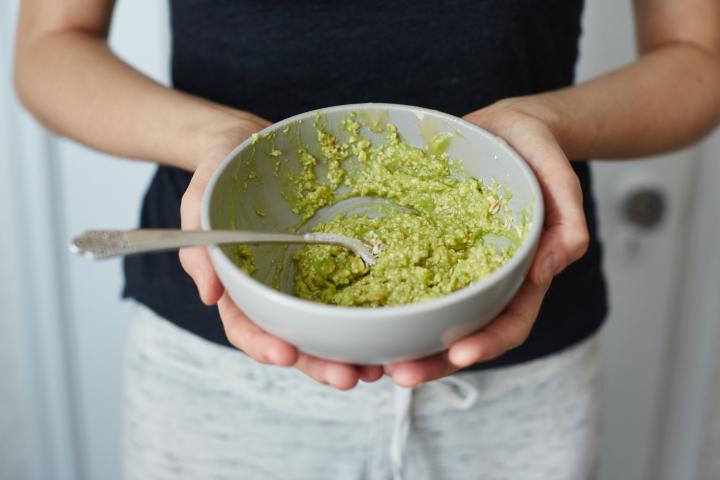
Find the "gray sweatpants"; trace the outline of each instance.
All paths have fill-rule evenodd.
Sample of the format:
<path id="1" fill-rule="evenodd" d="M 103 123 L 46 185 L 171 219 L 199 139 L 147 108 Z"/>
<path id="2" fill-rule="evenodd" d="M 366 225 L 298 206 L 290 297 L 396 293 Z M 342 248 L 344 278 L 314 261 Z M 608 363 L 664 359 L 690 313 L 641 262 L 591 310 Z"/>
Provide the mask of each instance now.
<path id="1" fill-rule="evenodd" d="M 488 371 L 462 373 L 409 390 L 396 387 L 387 377 L 344 393 L 319 384 L 294 369 L 259 365 L 239 352 L 208 342 L 171 324 L 141 306 L 131 322 L 126 352 L 124 447 L 125 478 L 135 480 L 193 479 L 324 480 L 384 479 L 581 480 L 592 478 L 598 446 L 598 404 L 597 341 L 595 337 L 556 355 L 525 364 Z"/>

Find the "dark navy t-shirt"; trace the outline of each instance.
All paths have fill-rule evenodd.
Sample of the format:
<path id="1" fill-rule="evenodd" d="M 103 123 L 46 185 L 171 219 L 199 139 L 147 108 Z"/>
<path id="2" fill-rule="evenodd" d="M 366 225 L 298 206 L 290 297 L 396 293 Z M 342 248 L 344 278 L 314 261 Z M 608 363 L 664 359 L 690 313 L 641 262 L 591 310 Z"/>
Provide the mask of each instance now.
<path id="1" fill-rule="evenodd" d="M 583 0 L 363 0 L 279 0 L 171 0 L 172 54 L 172 80 L 177 89 L 277 121 L 302 112 L 328 106 L 364 102 L 385 102 L 421 106 L 461 116 L 505 97 L 532 94 L 573 84 Z M 588 164 L 577 162 L 572 165 L 581 182 L 591 239 L 588 253 L 554 280 L 527 343 L 492 361 L 475 367 L 484 368 L 523 362 L 556 352 L 589 336 L 600 326 L 608 310 Z M 123 296 L 134 298 L 177 325 L 211 341 L 228 346 L 216 308 L 203 306 L 192 281 L 182 270 L 176 252 L 129 257 L 125 261 L 126 284 Z M 159 166 L 144 200 L 140 225 L 145 228 L 180 228 L 179 204 L 192 174 L 177 169 Z"/>

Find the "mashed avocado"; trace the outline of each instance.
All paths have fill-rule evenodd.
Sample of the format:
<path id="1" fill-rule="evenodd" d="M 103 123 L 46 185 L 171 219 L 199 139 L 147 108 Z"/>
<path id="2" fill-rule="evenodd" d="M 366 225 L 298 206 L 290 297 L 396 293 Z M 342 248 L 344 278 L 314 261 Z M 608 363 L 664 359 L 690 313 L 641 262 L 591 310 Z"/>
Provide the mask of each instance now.
<path id="1" fill-rule="evenodd" d="M 392 124 L 384 124 L 385 142 L 375 144 L 361 134 L 362 125 L 352 113 L 341 125 L 349 138 L 342 142 L 323 126 L 321 116 L 315 121 L 321 154 L 317 158 L 304 148 L 299 151 L 301 169 L 291 180 L 294 201 L 293 210 L 305 223 L 321 208 L 350 197 L 367 196 L 383 198 L 397 206 L 378 216 L 359 215 L 339 216 L 315 226 L 314 231 L 337 233 L 362 240 L 378 254 L 377 264 L 369 268 L 355 255 L 340 247 L 328 245 L 307 245 L 294 256 L 296 264 L 295 293 L 298 297 L 318 302 L 347 306 L 375 306 L 407 304 L 442 295 L 461 289 L 493 272 L 513 256 L 528 230 L 528 221 L 514 222 L 508 203 L 511 194 L 495 182 L 488 184 L 463 173 L 458 163 L 451 160 L 445 152 L 451 140 L 450 134 L 439 134 L 422 149 L 405 143 Z M 317 174 L 319 161 L 323 164 L 323 175 Z"/>

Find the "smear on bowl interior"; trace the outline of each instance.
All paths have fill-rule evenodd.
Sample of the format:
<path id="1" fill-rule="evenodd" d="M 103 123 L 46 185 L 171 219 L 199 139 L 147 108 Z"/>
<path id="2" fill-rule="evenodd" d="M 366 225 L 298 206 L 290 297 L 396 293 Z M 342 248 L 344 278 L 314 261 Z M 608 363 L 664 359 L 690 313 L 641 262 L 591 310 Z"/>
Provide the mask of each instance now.
<path id="1" fill-rule="evenodd" d="M 289 179 L 293 192 L 287 198 L 302 224 L 312 218 L 319 209 L 352 197 L 379 197 L 399 207 L 385 209 L 381 215 L 341 215 L 314 226 L 313 231 L 336 233 L 361 239 L 378 254 L 377 264 L 367 267 L 361 259 L 341 247 L 328 245 L 306 245 L 294 255 L 296 270 L 294 293 L 301 298 L 322 303 L 346 306 L 378 306 L 408 304 L 443 295 L 459 290 L 489 275 L 510 259 L 524 240 L 529 228 L 529 215 L 514 216 L 508 204 L 512 194 L 495 181 L 486 184 L 464 172 L 461 163 L 450 158 L 446 152 L 452 135 L 440 134 L 421 149 L 406 143 L 393 124 L 382 122 L 383 140 L 374 142 L 362 134 L 363 122 L 352 112 L 340 125 L 347 138 L 343 140 L 329 131 L 320 115 L 314 119 L 320 151 L 314 155 L 306 148 L 299 148 L 300 171 Z M 236 260 L 245 271 L 253 267 L 245 250 Z"/>

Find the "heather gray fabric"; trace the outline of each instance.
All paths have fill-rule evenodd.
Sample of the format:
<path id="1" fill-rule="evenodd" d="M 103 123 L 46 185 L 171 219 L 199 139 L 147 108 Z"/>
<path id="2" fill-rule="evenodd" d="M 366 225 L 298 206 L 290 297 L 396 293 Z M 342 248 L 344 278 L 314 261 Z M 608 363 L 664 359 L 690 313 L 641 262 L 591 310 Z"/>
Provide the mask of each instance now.
<path id="1" fill-rule="evenodd" d="M 597 335 L 557 354 L 518 366 L 456 374 L 450 382 L 435 381 L 409 391 L 395 388 L 388 378 L 343 393 L 318 384 L 294 369 L 259 365 L 239 352 L 214 344 L 179 328 L 141 306 L 130 323 L 125 372 L 125 480 L 229 479 L 272 480 L 383 480 L 393 478 L 393 466 L 404 465 L 394 478 L 409 480 L 590 480 L 595 467 L 598 441 L 598 410 Z M 401 433 L 405 425 L 408 429 L 406 442 Z"/>

